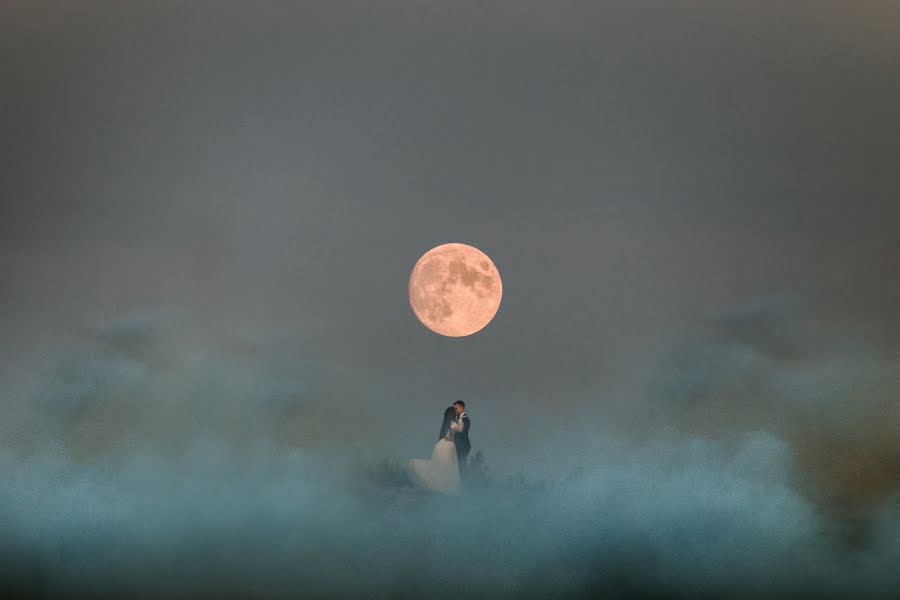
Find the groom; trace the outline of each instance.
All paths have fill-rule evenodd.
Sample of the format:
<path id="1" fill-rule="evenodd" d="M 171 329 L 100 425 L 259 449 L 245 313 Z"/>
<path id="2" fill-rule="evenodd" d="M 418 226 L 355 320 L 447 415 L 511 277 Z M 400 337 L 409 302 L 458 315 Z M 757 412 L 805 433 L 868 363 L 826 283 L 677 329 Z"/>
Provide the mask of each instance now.
<path id="1" fill-rule="evenodd" d="M 455 444 L 457 452 L 457 459 L 461 482 L 464 483 L 466 478 L 467 464 L 467 460 L 471 447 L 468 434 L 470 426 L 470 421 L 465 412 L 465 402 L 461 400 L 457 400 L 452 406 L 455 412 L 456 418 L 456 422 L 462 424 L 462 431 L 453 431 L 453 440 Z"/>

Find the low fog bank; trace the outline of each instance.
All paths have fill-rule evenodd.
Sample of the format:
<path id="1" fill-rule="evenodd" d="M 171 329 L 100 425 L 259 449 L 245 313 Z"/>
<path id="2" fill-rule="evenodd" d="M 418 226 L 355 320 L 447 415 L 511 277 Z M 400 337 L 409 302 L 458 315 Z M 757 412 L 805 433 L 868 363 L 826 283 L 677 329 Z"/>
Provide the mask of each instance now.
<path id="1" fill-rule="evenodd" d="M 494 453 L 485 450 L 486 476 L 460 498 L 432 496 L 411 488 L 400 467 L 408 457 L 427 454 L 435 432 L 420 432 L 376 400 L 387 392 L 367 384 L 365 372 L 319 355 L 309 335 L 289 328 L 251 334 L 204 327 L 198 315 L 170 306 L 132 311 L 120 317 L 89 322 L 47 343 L 4 377 L 5 411 L 0 468 L 6 477 L 0 493 L 0 580 L 9 592 L 52 595 L 360 596 L 595 595 L 666 597 L 814 595 L 820 597 L 886 597 L 900 587 L 900 498 L 889 458 L 879 462 L 864 432 L 892 431 L 889 419 L 879 425 L 878 409 L 892 381 L 887 359 L 896 349 L 861 333 L 855 337 L 870 351 L 845 369 L 836 368 L 850 357 L 827 337 L 855 338 L 846 331 L 817 330 L 818 315 L 829 305 L 777 296 L 708 315 L 658 358 L 642 402 L 621 403 L 623 413 L 599 420 L 557 424 L 528 439 L 520 473 L 500 466 Z M 839 433 L 871 480 L 853 479 L 853 466 L 826 444 Z M 557 467 L 548 471 L 529 470 L 528 456 L 546 454 Z M 504 440 L 517 433 L 484 427 L 480 435 Z M 829 478 L 829 465 L 844 459 L 844 478 Z M 873 392 L 857 396 L 855 411 L 847 411 L 846 397 L 852 390 Z M 804 438 L 796 433 L 802 423 L 811 434 Z M 823 342 L 801 348 L 804 338 Z M 409 454 L 404 444 L 422 449 Z"/>
<path id="2" fill-rule="evenodd" d="M 885 505 L 876 516 L 877 526 L 864 548 L 843 544 L 835 526 L 790 486 L 791 468 L 786 444 L 762 432 L 747 438 L 735 454 L 704 438 L 628 449 L 606 445 L 605 462 L 542 482 L 496 475 L 459 498 L 427 495 L 407 486 L 400 471 L 359 463 L 326 460 L 312 452 L 257 443 L 238 452 L 230 444 L 212 439 L 194 442 L 176 461 L 143 451 L 116 461 L 79 462 L 58 452 L 43 452 L 25 459 L 2 455 L 6 483 L 0 492 L 3 543 L 2 580 L 7 589 L 59 596 L 87 594 L 248 596 L 313 594 L 331 596 L 458 596 L 462 594 L 527 596 L 617 593 L 632 596 L 675 597 L 751 597 L 813 593 L 822 597 L 885 597 L 900 586 L 900 497 Z"/>
<path id="3" fill-rule="evenodd" d="M 752 296 L 740 303 L 713 306 L 680 323 L 658 347 L 635 382 L 634 389 L 642 389 L 635 402 L 624 403 L 618 421 L 622 429 L 637 432 L 637 439 L 652 439 L 670 427 L 685 435 L 711 438 L 731 446 L 746 433 L 763 429 L 788 443 L 796 473 L 794 484 L 810 499 L 836 518 L 856 520 L 864 530 L 870 513 L 900 492 L 900 325 L 896 308 L 900 292 L 895 275 L 900 255 L 895 244 L 884 247 L 880 259 L 866 262 L 851 256 L 842 265 L 835 264 L 829 277 L 817 282 L 798 283 L 793 289 Z"/>

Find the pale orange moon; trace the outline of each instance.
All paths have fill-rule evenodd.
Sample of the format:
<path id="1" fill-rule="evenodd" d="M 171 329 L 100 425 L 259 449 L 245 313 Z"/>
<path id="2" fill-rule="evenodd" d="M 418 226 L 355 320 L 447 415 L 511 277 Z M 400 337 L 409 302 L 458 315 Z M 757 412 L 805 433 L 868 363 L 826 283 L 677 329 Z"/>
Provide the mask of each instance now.
<path id="1" fill-rule="evenodd" d="M 482 329 L 492 320 L 500 305 L 502 294 L 502 282 L 495 265 L 487 255 L 475 247 L 460 243 L 446 243 L 433 248 L 420 257 L 413 268 L 409 282 L 409 298 L 411 307 L 419 320 L 432 331 L 445 336 L 458 337 L 470 335 Z"/>

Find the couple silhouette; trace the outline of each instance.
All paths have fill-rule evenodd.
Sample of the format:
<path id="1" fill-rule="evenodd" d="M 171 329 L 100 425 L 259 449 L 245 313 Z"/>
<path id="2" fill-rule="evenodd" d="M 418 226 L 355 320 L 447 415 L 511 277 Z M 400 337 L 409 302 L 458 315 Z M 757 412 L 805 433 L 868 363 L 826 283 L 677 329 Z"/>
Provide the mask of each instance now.
<path id="1" fill-rule="evenodd" d="M 408 467 L 415 481 L 421 486 L 434 492 L 447 493 L 458 493 L 466 478 L 468 455 L 471 449 L 469 434 L 471 422 L 465 411 L 465 402 L 458 400 L 451 406 L 445 409 L 438 439 L 434 447 L 431 459 L 411 459 L 408 463 Z"/>

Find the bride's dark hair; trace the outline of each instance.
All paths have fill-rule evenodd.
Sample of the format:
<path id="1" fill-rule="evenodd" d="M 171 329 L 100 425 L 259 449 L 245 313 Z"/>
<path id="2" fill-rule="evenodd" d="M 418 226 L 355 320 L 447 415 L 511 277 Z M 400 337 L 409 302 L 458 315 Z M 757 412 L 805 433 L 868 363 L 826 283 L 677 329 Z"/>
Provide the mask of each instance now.
<path id="1" fill-rule="evenodd" d="M 449 434 L 449 430 L 450 424 L 455 418 L 455 411 L 452 405 L 446 409 L 444 413 L 440 432 L 439 437 L 445 436 Z"/>

